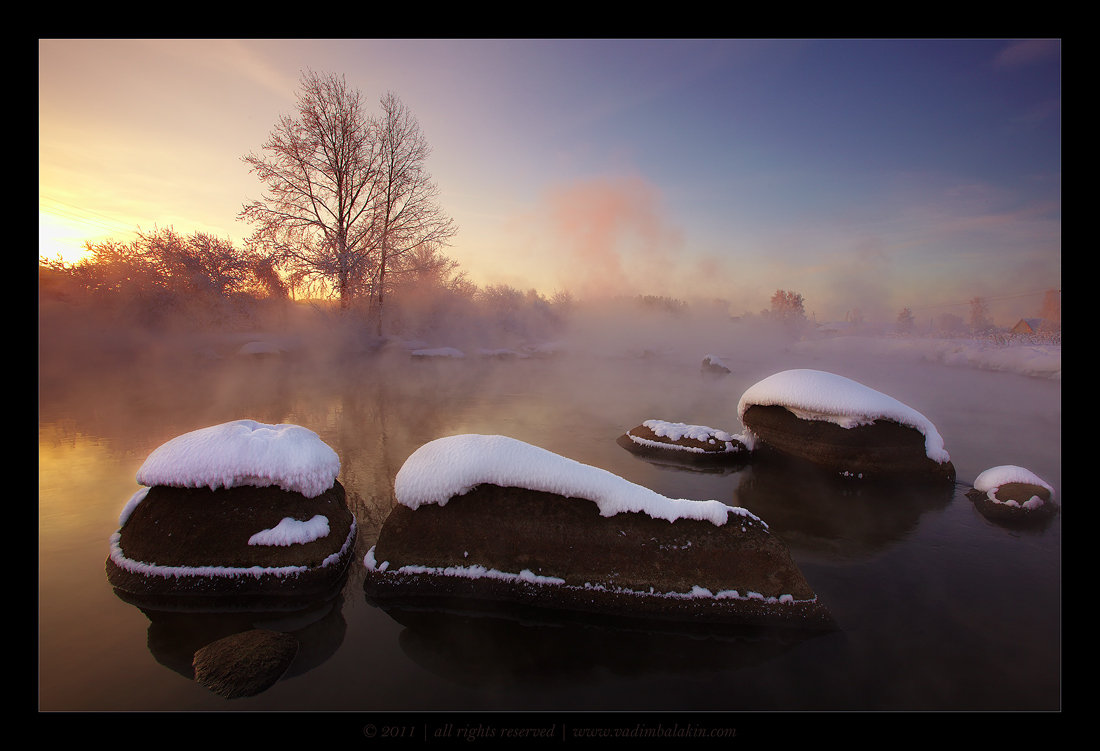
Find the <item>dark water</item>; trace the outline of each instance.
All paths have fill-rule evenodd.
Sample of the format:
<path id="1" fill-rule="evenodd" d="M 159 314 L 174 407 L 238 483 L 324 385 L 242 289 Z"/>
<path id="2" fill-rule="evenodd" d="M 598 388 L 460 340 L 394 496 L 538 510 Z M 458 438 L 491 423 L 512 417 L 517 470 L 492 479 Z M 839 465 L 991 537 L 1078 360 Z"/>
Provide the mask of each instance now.
<path id="1" fill-rule="evenodd" d="M 698 372 L 703 350 L 624 358 L 567 356 L 553 360 L 413 362 L 397 359 L 134 362 L 105 368 L 43 371 L 40 407 L 40 708 L 44 710 L 1015 710 L 1057 710 L 1061 707 L 1060 515 L 1039 531 L 1004 528 L 982 518 L 963 494 L 979 471 L 1002 463 L 1026 466 L 1053 485 L 1061 501 L 1060 382 L 927 363 L 814 359 L 775 347 L 717 352 L 735 372 L 719 379 Z M 361 563 L 392 503 L 392 479 L 405 459 L 424 442 L 456 433 L 500 433 L 603 468 L 672 498 L 719 499 L 754 510 L 784 539 L 809 582 L 841 625 L 836 633 L 809 639 L 718 639 L 599 627 L 381 611 L 363 597 Z M 103 574 L 108 542 L 124 503 L 137 488 L 133 475 L 152 449 L 180 433 L 238 418 L 302 424 L 318 433 L 342 458 L 341 480 L 359 520 L 358 553 L 341 596 L 299 612 L 219 614 L 144 610 L 116 595 Z M 614 443 L 625 430 L 653 417 L 741 432 L 735 409 L 741 393 L 759 378 L 793 366 L 832 370 L 890 394 L 925 414 L 941 432 L 960 477 L 954 492 L 885 493 L 850 485 L 838 488 L 755 467 L 714 475 L 659 467 L 637 459 Z M 216 638 L 258 626 L 295 633 L 303 647 L 284 679 L 253 698 L 224 700 L 191 680 L 192 652 Z"/>

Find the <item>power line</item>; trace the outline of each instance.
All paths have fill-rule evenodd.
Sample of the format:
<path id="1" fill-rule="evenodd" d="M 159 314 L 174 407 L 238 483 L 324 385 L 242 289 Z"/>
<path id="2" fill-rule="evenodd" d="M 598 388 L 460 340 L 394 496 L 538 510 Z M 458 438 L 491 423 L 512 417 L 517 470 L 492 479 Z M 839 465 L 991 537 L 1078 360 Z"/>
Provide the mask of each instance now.
<path id="1" fill-rule="evenodd" d="M 978 296 L 982 301 L 987 302 L 1027 297 L 1046 293 L 1050 289 L 1054 289 L 1060 293 L 1060 287 L 1046 287 L 1041 289 L 1025 292 L 994 296 Z M 910 310 L 918 310 L 941 307 L 946 307 L 960 305 L 970 305 L 972 300 L 927 305 L 917 306 L 908 306 Z"/>
<path id="2" fill-rule="evenodd" d="M 97 229 L 110 231 L 118 233 L 137 234 L 137 230 L 132 226 L 103 214 L 50 197 L 40 194 L 40 198 L 93 215 L 92 217 L 84 216 L 56 206 L 50 206 L 40 203 L 40 211 L 58 216 L 69 221 L 78 222 Z M 59 242 L 64 242 L 57 238 L 49 238 Z M 93 217 L 101 217 L 103 221 Z"/>

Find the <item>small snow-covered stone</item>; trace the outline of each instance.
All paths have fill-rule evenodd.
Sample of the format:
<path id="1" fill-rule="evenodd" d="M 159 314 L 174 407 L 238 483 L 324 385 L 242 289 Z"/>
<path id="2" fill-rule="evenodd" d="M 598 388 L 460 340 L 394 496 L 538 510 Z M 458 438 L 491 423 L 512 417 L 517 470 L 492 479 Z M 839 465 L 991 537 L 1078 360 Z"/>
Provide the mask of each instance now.
<path id="1" fill-rule="evenodd" d="M 735 435 L 705 426 L 654 420 L 646 420 L 640 425 L 630 429 L 617 440 L 618 444 L 629 451 L 642 456 L 658 456 L 675 459 L 685 463 L 739 460 L 746 460 L 751 450 L 744 435 Z"/>
<path id="2" fill-rule="evenodd" d="M 983 471 L 975 481 L 974 486 L 967 494 L 981 514 L 992 520 L 1017 522 L 1050 518 L 1058 509 L 1054 501 L 1054 491 L 1050 485 L 1029 470 L 1015 465 L 1001 465 Z"/>
<path id="3" fill-rule="evenodd" d="M 702 371 L 707 373 L 722 374 L 727 374 L 733 371 L 718 357 L 714 355 L 706 355 L 703 359 L 701 367 Z"/>

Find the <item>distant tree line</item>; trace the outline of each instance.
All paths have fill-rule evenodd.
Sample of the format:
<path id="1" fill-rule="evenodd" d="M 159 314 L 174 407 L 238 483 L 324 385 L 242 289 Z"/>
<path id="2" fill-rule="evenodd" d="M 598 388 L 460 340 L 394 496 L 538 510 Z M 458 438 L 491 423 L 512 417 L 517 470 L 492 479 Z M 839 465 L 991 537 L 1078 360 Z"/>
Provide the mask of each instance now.
<path id="1" fill-rule="evenodd" d="M 174 328 L 244 330 L 276 325 L 297 296 L 308 290 L 278 271 L 271 256 L 198 231 L 185 237 L 170 228 L 139 233 L 136 240 L 128 242 L 112 239 L 86 244 L 87 256 L 76 263 L 39 258 L 40 294 L 43 300 L 57 300 L 106 312 L 120 322 Z M 576 302 L 568 291 L 555 292 L 549 299 L 532 288 L 525 292 L 504 284 L 477 287 L 455 261 L 429 245 L 421 245 L 402 255 L 400 264 L 391 272 L 388 331 L 407 337 L 481 336 L 488 343 L 502 338 L 541 340 L 560 334 Z M 297 301 L 323 310 L 327 301 L 307 298 Z"/>
<path id="2" fill-rule="evenodd" d="M 137 239 L 128 243 L 114 239 L 86 244 L 87 256 L 76 263 L 40 258 L 40 292 L 44 297 L 93 306 L 130 321 L 154 325 L 171 321 L 188 321 L 196 327 L 234 326 L 254 321 L 265 301 L 285 299 L 288 287 L 267 258 L 234 246 L 230 240 L 199 232 L 184 237 L 170 228 L 138 233 Z"/>

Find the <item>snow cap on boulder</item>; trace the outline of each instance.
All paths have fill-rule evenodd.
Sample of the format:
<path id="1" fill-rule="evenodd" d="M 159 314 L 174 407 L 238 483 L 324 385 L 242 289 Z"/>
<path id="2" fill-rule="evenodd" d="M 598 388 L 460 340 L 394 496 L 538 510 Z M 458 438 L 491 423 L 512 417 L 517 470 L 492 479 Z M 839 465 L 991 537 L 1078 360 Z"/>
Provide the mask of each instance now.
<path id="1" fill-rule="evenodd" d="M 340 469 L 340 460 L 336 453 L 312 431 L 297 425 L 287 424 L 269 425 L 250 420 L 239 420 L 186 433 L 171 440 L 152 451 L 136 475 L 137 483 L 148 486 L 229 488 L 241 486 L 267 487 L 272 485 L 313 498 L 332 488 Z"/>
<path id="2" fill-rule="evenodd" d="M 985 493 L 995 492 L 1000 486 L 1012 483 L 1017 483 L 1042 487 L 1047 489 L 1053 498 L 1054 491 L 1051 486 L 1029 470 L 1015 465 L 1003 465 L 988 469 L 979 474 L 974 484 L 974 488 L 979 491 Z"/>
<path id="3" fill-rule="evenodd" d="M 746 410 L 755 405 L 785 407 L 801 419 L 810 420 L 824 420 L 846 428 L 873 423 L 877 420 L 889 420 L 919 431 L 925 438 L 925 450 L 929 459 L 942 464 L 950 460 L 942 438 L 932 423 L 920 413 L 897 400 L 850 379 L 831 373 L 808 369 L 795 369 L 781 372 L 765 378 L 748 389 L 741 397 L 738 407 L 738 415 L 743 421 Z"/>
<path id="4" fill-rule="evenodd" d="M 584 464 L 518 440 L 498 435 L 458 435 L 432 441 L 422 446 L 409 457 L 395 478 L 395 494 L 398 502 L 414 510 L 423 504 L 445 505 L 451 497 L 465 494 L 478 485 L 485 483 L 502 487 L 517 487 L 586 499 L 596 503 L 602 516 L 611 516 L 623 512 L 643 512 L 654 518 L 672 521 L 683 518 L 709 521 L 719 526 L 725 523 L 729 513 L 752 516 L 747 510 L 730 506 L 714 500 L 702 501 L 668 498 L 604 470 Z"/>

